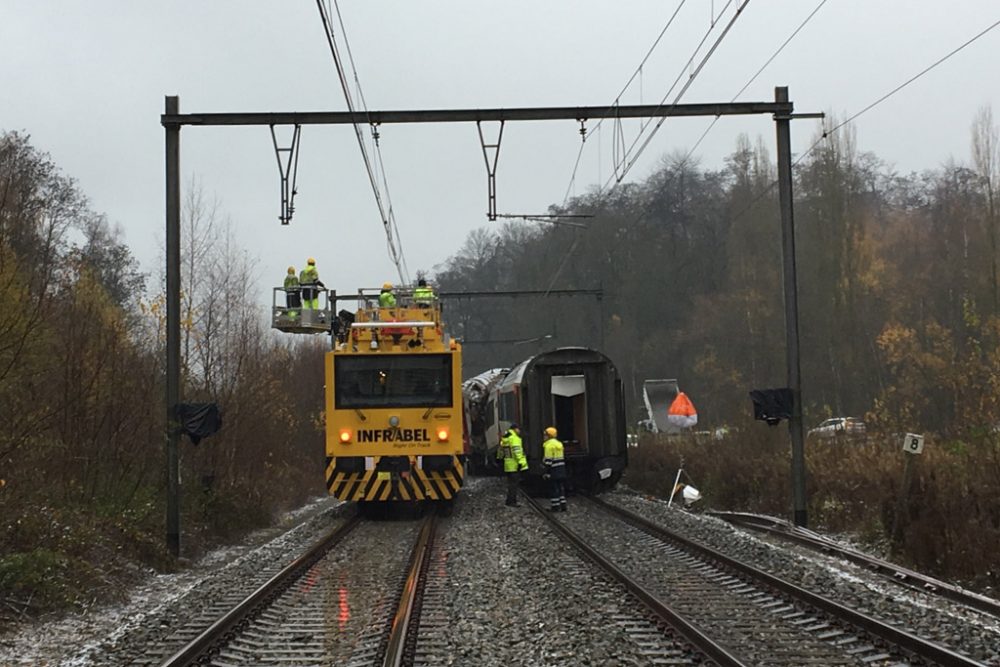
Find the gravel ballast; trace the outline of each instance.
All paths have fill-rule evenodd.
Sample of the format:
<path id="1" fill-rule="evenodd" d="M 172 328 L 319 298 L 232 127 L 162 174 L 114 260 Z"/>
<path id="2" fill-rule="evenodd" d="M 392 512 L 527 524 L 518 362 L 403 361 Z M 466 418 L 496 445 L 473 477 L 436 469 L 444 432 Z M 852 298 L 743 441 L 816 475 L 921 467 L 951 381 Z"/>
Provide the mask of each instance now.
<path id="1" fill-rule="evenodd" d="M 644 627 L 645 638 L 657 628 L 620 585 L 606 578 L 559 538 L 530 507 L 505 508 L 503 480 L 471 478 L 456 503 L 454 515 L 440 521 L 440 533 L 434 547 L 425 615 L 429 629 L 436 624 L 440 631 L 422 635 L 417 648 L 418 664 L 511 667 L 523 665 L 649 665 L 649 645 L 637 639 L 636 627 Z M 169 641 L 190 618 L 232 592 L 251 588 L 268 572 L 282 566 L 353 511 L 353 507 L 323 498 L 286 520 L 279 530 L 261 534 L 242 545 L 214 552 L 178 575 L 157 575 L 151 572 L 146 582 L 131 592 L 129 604 L 27 627 L 0 638 L 0 665 L 66 665 L 75 667 L 157 663 L 147 655 L 147 647 Z M 934 596 L 896 586 L 852 564 L 792 546 L 767 542 L 717 519 L 690 513 L 624 489 L 603 496 L 609 501 L 753 565 L 918 634 L 925 635 L 989 665 L 1000 667 L 1000 619 Z M 659 634 L 657 650 L 670 650 L 672 641 Z"/>
<path id="2" fill-rule="evenodd" d="M 991 666 L 1000 666 L 1000 619 L 934 595 L 890 584 L 883 579 L 849 562 L 789 545 L 772 544 L 717 518 L 687 512 L 675 506 L 668 508 L 666 500 L 650 498 L 621 489 L 603 497 L 608 501 L 641 515 L 691 539 L 724 552 L 730 556 L 899 627 L 928 638 Z"/>

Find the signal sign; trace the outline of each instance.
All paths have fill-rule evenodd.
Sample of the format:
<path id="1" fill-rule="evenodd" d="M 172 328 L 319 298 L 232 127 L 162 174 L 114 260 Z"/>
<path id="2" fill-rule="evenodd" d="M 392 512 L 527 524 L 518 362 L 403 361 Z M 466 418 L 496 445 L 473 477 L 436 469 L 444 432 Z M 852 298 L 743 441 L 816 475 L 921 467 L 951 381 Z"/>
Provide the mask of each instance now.
<path id="1" fill-rule="evenodd" d="M 924 436 L 922 435 L 907 433 L 904 438 L 903 447 L 903 451 L 912 454 L 918 454 L 922 453 L 924 442 Z"/>

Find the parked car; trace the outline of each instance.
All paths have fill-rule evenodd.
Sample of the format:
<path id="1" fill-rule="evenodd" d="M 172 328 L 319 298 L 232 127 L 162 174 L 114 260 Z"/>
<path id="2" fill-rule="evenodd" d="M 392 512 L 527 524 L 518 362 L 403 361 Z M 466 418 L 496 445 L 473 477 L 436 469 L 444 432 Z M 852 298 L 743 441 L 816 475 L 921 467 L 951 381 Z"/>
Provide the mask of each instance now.
<path id="1" fill-rule="evenodd" d="M 865 424 L 861 419 L 850 417 L 836 417 L 825 420 L 816 427 L 809 431 L 808 435 L 824 439 L 840 436 L 864 436 L 867 430 Z"/>

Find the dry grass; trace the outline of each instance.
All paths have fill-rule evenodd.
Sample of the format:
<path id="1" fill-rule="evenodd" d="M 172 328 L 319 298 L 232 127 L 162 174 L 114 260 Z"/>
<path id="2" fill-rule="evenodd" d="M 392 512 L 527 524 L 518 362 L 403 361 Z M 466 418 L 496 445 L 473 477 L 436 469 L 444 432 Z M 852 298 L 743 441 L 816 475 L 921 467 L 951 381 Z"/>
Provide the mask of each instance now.
<path id="1" fill-rule="evenodd" d="M 937 576 L 970 582 L 983 590 L 1000 584 L 1000 559 L 996 550 L 1000 540 L 1000 444 L 995 436 L 982 436 L 970 442 L 927 440 L 923 454 L 914 457 L 912 483 L 905 512 L 900 518 L 900 537 L 891 545 L 892 558 Z M 639 447 L 631 450 L 626 482 L 635 489 L 666 498 L 681 460 L 690 482 L 701 491 L 709 508 L 761 512 L 785 516 L 791 515 L 790 448 L 787 428 L 751 425 L 738 434 L 721 440 L 701 440 L 685 437 L 642 436 Z M 811 527 L 829 531 L 848 532 L 869 543 L 889 543 L 903 479 L 904 455 L 900 437 L 872 435 L 862 440 L 840 438 L 824 441 L 809 439 L 806 446 L 808 508 Z"/>

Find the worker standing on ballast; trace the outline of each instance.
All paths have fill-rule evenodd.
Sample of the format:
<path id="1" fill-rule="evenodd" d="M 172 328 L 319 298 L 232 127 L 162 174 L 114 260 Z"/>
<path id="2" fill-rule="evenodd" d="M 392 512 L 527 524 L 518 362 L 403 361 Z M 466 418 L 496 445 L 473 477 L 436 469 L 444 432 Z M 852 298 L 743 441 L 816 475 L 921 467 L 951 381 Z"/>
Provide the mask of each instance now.
<path id="1" fill-rule="evenodd" d="M 396 307 L 396 298 L 393 292 L 393 285 L 388 282 L 383 284 L 382 289 L 378 297 L 379 307 L 383 308 Z"/>
<path id="2" fill-rule="evenodd" d="M 436 299 L 437 298 L 432 288 L 428 286 L 425 278 L 419 278 L 417 287 L 413 293 L 413 303 L 419 307 L 426 308 L 433 306 Z"/>
<path id="3" fill-rule="evenodd" d="M 300 274 L 299 280 L 301 289 L 303 308 L 310 310 L 315 310 L 319 309 L 319 289 L 323 287 L 322 281 L 320 281 L 315 259 L 311 257 L 307 259 L 307 265 Z"/>
<path id="4" fill-rule="evenodd" d="M 289 266 L 287 272 L 283 285 L 286 296 L 286 311 L 289 318 L 294 319 L 298 317 L 298 310 L 301 306 L 300 283 L 296 275 L 296 271 L 293 266 Z"/>
<path id="5" fill-rule="evenodd" d="M 502 459 L 504 472 L 507 479 L 507 487 L 506 506 L 518 507 L 517 495 L 520 473 L 529 469 L 524 453 L 518 425 L 512 423 L 500 441 L 500 446 L 497 451 L 497 460 Z"/>
<path id="6" fill-rule="evenodd" d="M 567 476 L 566 472 L 563 443 L 557 439 L 557 429 L 550 426 L 544 430 L 544 434 L 547 439 L 543 442 L 543 463 L 545 471 L 542 477 L 550 482 L 550 506 L 549 511 L 567 511 L 567 505 L 565 495 L 565 480 Z"/>

